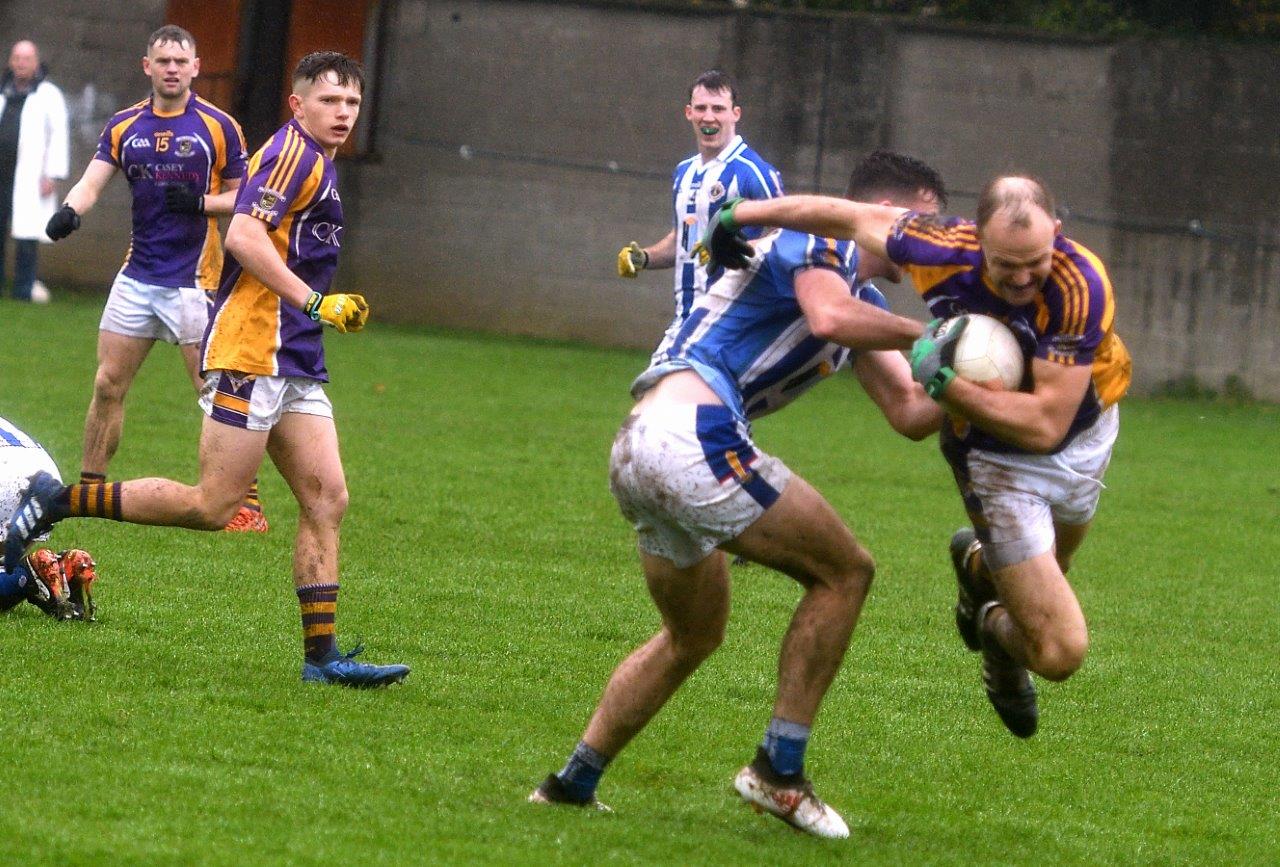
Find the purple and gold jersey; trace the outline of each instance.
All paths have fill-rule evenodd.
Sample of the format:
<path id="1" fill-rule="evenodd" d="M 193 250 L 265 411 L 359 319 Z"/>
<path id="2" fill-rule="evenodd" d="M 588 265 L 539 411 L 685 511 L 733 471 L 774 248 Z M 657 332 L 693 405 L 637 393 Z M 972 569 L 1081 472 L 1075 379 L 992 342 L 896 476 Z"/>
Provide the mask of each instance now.
<path id="1" fill-rule="evenodd" d="M 1115 302 L 1113 289 L 1103 264 L 1093 252 L 1060 234 L 1055 237 L 1052 272 L 1032 303 L 1015 308 L 999 296 L 985 269 L 974 222 L 957 218 L 941 219 L 908 212 L 897 222 L 886 244 L 889 257 L 905 269 L 934 316 L 946 318 L 964 313 L 986 314 L 1008 324 L 1022 343 L 1025 354 L 1065 366 L 1092 365 L 1092 382 L 1060 447 L 1096 420 L 1101 410 L 1121 400 L 1129 386 L 1132 364 L 1129 353 L 1114 330 Z M 973 426 L 952 421 L 953 433 L 970 447 L 1001 451 L 1022 451 Z"/>
<path id="2" fill-rule="evenodd" d="M 248 177 L 237 194 L 235 214 L 246 214 L 267 224 L 273 245 L 287 267 L 314 291 L 327 295 L 336 269 L 344 224 L 334 164 L 296 121 L 289 121 L 249 160 Z M 321 325 L 281 298 L 228 255 L 206 335 L 202 363 L 203 370 L 227 370 L 250 374 L 303 377 L 327 382 Z"/>
<path id="3" fill-rule="evenodd" d="M 246 146 L 242 132 L 232 117 L 193 93 L 182 111 L 170 113 L 156 111 L 150 98 L 113 115 L 103 131 L 94 157 L 123 170 L 132 192 L 132 223 L 131 242 L 122 273 L 143 283 L 174 288 L 193 287 L 211 291 L 217 286 L 223 255 L 216 218 L 199 215 L 169 213 L 165 208 L 164 186 L 183 185 L 209 196 L 223 191 L 225 182 L 241 178 L 245 172 Z"/>

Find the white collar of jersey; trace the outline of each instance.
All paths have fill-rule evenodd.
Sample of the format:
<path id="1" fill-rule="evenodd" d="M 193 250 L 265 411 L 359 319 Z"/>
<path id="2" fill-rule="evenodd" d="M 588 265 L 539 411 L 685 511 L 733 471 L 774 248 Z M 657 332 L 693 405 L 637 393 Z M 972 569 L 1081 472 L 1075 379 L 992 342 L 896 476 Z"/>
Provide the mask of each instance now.
<path id="1" fill-rule="evenodd" d="M 700 153 L 697 158 L 701 165 L 705 166 L 715 162 L 726 162 L 733 156 L 735 151 L 746 147 L 741 135 L 735 135 L 722 151 L 718 153 L 715 157 L 708 161 L 703 160 Z"/>

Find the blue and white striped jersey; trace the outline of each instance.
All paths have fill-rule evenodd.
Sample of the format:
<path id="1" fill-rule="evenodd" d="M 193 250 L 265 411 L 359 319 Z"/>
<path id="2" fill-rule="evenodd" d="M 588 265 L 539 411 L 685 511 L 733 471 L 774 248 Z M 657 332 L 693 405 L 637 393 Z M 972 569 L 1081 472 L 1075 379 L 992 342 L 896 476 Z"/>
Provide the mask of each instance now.
<path id="1" fill-rule="evenodd" d="M 694 369 L 738 417 L 751 420 L 776 411 L 849 362 L 851 350 L 813 336 L 794 293 L 795 274 L 814 266 L 834 270 L 849 284 L 853 297 L 887 308 L 883 297 L 870 282 L 854 287 L 858 260 L 856 249 L 851 241 L 837 241 L 788 230 L 778 230 L 758 240 L 750 269 L 715 272 L 670 343 L 631 386 L 636 399 L 666 375 L 682 369 Z"/>
<path id="2" fill-rule="evenodd" d="M 40 449 L 41 447 L 38 443 L 2 417 L 0 417 L 0 448 L 14 447 L 23 448 Z"/>
<path id="3" fill-rule="evenodd" d="M 704 162 L 700 154 L 681 162 L 674 171 L 672 193 L 674 227 L 676 234 L 674 289 L 674 317 L 655 358 L 688 315 L 697 293 L 705 289 L 707 271 L 698 264 L 693 248 L 705 234 L 711 215 L 730 198 L 766 199 L 783 195 L 782 180 L 777 170 L 746 145 L 741 136 L 735 136 L 715 158 Z M 762 230 L 751 227 L 745 231 L 750 239 L 758 237 Z"/>

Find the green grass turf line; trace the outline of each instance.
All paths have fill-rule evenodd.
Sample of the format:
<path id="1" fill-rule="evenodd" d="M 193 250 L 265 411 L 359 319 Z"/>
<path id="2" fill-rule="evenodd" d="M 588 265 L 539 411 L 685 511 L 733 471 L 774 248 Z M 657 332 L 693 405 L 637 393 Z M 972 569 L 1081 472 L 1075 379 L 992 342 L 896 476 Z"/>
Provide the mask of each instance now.
<path id="1" fill-rule="evenodd" d="M 807 839 L 738 806 L 728 786 L 769 720 L 778 645 L 799 590 L 758 566 L 734 570 L 734 606 L 727 641 L 608 772 L 599 793 L 616 815 L 531 808 L 523 797 L 571 749 L 613 665 L 657 626 L 636 567 L 632 538 L 606 490 L 607 452 L 644 354 L 379 326 L 362 334 L 326 336 L 351 504 L 343 535 L 339 638 L 365 637 L 371 660 L 409 662 L 415 669 L 405 686 L 374 694 L 300 685 L 299 617 L 288 575 L 296 509 L 274 469 L 261 474 L 271 534 L 248 538 L 78 520 L 58 527 L 53 543 L 88 547 L 101 565 L 100 624 L 54 624 L 28 605 L 0 617 L 0 864 L 450 863 L 1269 863 L 1280 859 L 1274 796 L 1280 758 L 1278 685 L 1280 416 L 1275 407 L 1130 400 L 1095 528 L 1072 569 L 1094 642 L 1084 669 L 1065 684 L 1042 684 L 1042 732 L 1025 744 L 1004 733 L 981 692 L 976 661 L 954 634 L 946 541 L 964 516 L 935 444 L 896 439 L 849 378 L 826 384 L 785 413 L 757 424 L 757 441 L 824 492 L 878 559 L 879 572 L 849 655 L 818 720 L 807 765 L 821 793 L 848 818 L 854 837 L 842 845 Z M 45 309 L 0 300 L 0 413 L 46 443 L 68 477 L 76 474 L 100 302 L 60 295 Z M 157 345 L 129 399 L 126 433 L 112 476 L 167 475 L 194 481 L 200 418 L 174 348 Z"/>

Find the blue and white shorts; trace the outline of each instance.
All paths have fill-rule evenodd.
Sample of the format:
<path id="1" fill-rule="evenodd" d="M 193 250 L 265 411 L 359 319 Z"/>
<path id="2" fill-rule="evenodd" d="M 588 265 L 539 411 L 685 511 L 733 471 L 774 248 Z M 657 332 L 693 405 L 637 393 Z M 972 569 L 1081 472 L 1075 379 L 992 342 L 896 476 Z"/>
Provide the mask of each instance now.
<path id="1" fill-rule="evenodd" d="M 100 321 L 100 330 L 131 337 L 164 341 L 182 346 L 201 342 L 208 321 L 210 304 L 205 291 L 195 288 L 175 288 L 143 283 L 120 272 L 115 279 Z"/>
<path id="2" fill-rule="evenodd" d="M 791 471 L 779 460 L 756 449 L 747 426 L 723 405 L 653 405 L 626 419 L 614 442 L 610 463 L 610 488 L 625 518 L 635 526 L 641 551 L 670 560 L 681 569 L 698 563 L 721 544 L 739 536 L 774 504 L 791 478 Z"/>
<path id="3" fill-rule="evenodd" d="M 310 378 L 255 375 L 219 370 L 206 371 L 199 399 L 201 409 L 213 420 L 236 427 L 257 431 L 267 431 L 273 428 L 285 413 L 296 413 L 333 418 L 332 405 L 324 390 L 322 382 Z"/>

